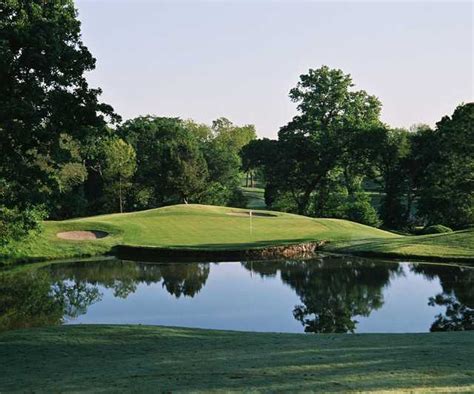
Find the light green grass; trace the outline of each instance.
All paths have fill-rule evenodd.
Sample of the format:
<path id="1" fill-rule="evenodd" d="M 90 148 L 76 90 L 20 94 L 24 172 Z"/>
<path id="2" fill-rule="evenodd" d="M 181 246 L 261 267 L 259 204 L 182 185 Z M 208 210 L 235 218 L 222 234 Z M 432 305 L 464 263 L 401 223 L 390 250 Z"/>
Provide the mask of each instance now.
<path id="1" fill-rule="evenodd" d="M 405 236 L 396 238 L 384 239 L 378 239 L 346 242 L 346 241 L 335 242 L 327 245 L 326 249 L 338 253 L 352 254 L 364 256 L 378 256 L 402 258 L 414 258 L 437 259 L 442 258 L 456 260 L 474 260 L 474 229 L 459 231 L 450 233 L 436 234 L 420 236 Z"/>
<path id="2" fill-rule="evenodd" d="M 95 255 L 107 252 L 116 245 L 223 250 L 230 249 L 245 249 L 280 244 L 286 244 L 314 240 L 357 240 L 387 237 L 396 237 L 394 234 L 367 226 L 339 219 L 314 219 L 301 216 L 277 212 L 272 212 L 276 217 L 253 217 L 250 226 L 250 217 L 230 215 L 231 213 L 248 212 L 242 209 L 199 205 L 178 205 L 151 210 L 132 213 L 106 215 L 58 222 L 49 221 L 44 223 L 44 231 L 39 235 L 18 245 L 12 257 L 45 259 Z M 57 238 L 56 233 L 70 230 L 99 230 L 108 231 L 111 235 L 105 238 L 91 241 L 70 241 Z"/>
<path id="3" fill-rule="evenodd" d="M 474 230 L 459 231 L 451 233 L 420 236 L 403 236 L 345 220 L 335 219 L 318 219 L 278 212 L 258 211 L 275 215 L 274 217 L 263 217 L 253 216 L 252 220 L 247 216 L 236 216 L 230 214 L 249 211 L 241 209 L 200 205 L 176 205 L 152 210 L 131 213 L 106 215 L 63 221 L 49 221 L 44 223 L 44 231 L 39 235 L 17 245 L 14 250 L 7 255 L 0 252 L 0 257 L 18 260 L 33 260 L 78 257 L 99 255 L 109 252 L 118 245 L 188 249 L 221 250 L 249 249 L 274 245 L 281 245 L 309 241 L 326 241 L 329 243 L 322 249 L 331 252 L 382 257 L 469 260 L 474 260 Z M 109 232 L 109 237 L 90 241 L 71 241 L 59 239 L 56 233 L 70 230 L 100 230 Z"/>
<path id="4" fill-rule="evenodd" d="M 142 326 L 89 326 L 85 325 L 22 330 L 0 334 L 0 392 L 121 392 L 258 391 L 281 392 L 308 391 L 329 392 L 378 391 L 429 392 L 474 391 L 474 372 L 472 368 L 474 332 L 462 332 L 415 334 L 308 335 L 296 334 L 251 333 Z"/>

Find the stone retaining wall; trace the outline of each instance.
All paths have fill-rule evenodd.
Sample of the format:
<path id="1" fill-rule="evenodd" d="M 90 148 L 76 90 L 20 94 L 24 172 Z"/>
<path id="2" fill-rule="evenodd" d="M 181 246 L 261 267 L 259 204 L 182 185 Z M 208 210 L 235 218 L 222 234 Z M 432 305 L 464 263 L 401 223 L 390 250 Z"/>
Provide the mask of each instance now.
<path id="1" fill-rule="evenodd" d="M 195 262 L 204 261 L 231 261 L 254 260 L 268 260 L 284 258 L 307 258 L 313 256 L 317 251 L 321 247 L 327 242 L 324 241 L 315 241 L 296 244 L 272 246 L 243 250 L 207 250 L 149 247 L 119 246 L 115 247 L 114 252 L 120 259 L 151 261 Z"/>

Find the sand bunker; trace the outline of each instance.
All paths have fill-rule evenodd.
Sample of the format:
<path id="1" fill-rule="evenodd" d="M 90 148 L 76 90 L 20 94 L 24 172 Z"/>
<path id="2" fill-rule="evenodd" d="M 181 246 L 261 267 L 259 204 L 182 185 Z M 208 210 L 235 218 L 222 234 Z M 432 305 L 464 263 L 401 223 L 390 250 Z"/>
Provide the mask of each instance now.
<path id="1" fill-rule="evenodd" d="M 277 217 L 277 215 L 273 214 L 255 211 L 252 211 L 252 217 Z M 233 212 L 227 213 L 228 215 L 245 217 L 249 217 L 250 215 L 250 211 L 243 211 L 238 212 Z"/>
<path id="2" fill-rule="evenodd" d="M 71 240 L 93 240 L 103 238 L 109 235 L 108 234 L 107 232 L 91 230 L 87 230 L 89 231 L 73 231 L 61 232 L 57 233 L 57 237 L 62 239 Z"/>

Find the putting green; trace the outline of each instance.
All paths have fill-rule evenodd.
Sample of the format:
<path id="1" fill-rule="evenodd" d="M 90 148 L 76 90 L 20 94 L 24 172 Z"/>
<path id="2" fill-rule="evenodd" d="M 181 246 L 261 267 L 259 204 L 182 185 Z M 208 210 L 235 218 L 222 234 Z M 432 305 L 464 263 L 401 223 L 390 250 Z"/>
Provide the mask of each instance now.
<path id="1" fill-rule="evenodd" d="M 312 241 L 328 241 L 324 249 L 333 252 L 392 257 L 402 257 L 474 259 L 474 231 L 469 231 L 423 236 L 406 237 L 357 223 L 338 219 L 318 219 L 279 212 L 259 211 L 259 215 L 249 215 L 249 210 L 223 207 L 199 205 L 176 205 L 150 210 L 130 213 L 105 215 L 62 221 L 48 221 L 44 223 L 44 230 L 39 234 L 19 244 L 7 254 L 0 251 L 0 257 L 19 260 L 48 259 L 99 255 L 111 251 L 114 246 L 120 245 L 142 247 L 156 247 L 180 249 L 217 250 L 239 250 Z M 57 234 L 71 231 L 78 232 L 88 231 L 97 234 L 108 233 L 106 237 L 86 240 L 58 238 Z"/>

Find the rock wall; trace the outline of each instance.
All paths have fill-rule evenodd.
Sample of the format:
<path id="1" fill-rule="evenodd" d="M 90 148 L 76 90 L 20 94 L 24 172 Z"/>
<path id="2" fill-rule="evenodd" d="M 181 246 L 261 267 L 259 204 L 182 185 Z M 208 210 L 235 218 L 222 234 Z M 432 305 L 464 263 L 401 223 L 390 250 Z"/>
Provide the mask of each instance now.
<path id="1" fill-rule="evenodd" d="M 185 262 L 218 261 L 266 260 L 285 258 L 307 258 L 312 256 L 327 242 L 323 241 L 315 241 L 296 244 L 271 246 L 266 247 L 242 250 L 220 250 L 186 249 L 165 248 L 151 247 L 117 246 L 113 252 L 119 258 L 123 259 L 149 261 Z"/>

